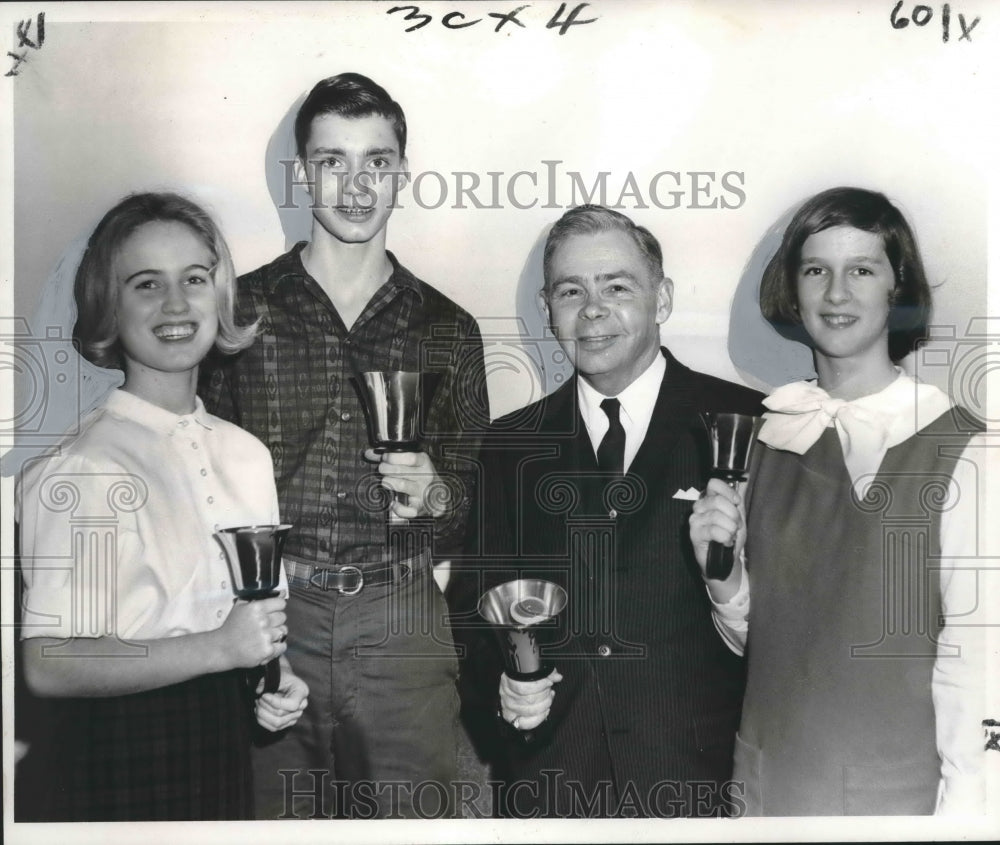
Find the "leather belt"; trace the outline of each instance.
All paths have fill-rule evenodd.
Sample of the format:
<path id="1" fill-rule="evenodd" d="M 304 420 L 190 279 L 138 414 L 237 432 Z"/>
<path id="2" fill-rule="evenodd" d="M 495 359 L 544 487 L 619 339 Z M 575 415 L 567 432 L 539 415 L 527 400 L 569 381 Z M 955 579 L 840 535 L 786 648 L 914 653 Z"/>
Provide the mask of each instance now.
<path id="1" fill-rule="evenodd" d="M 336 590 L 340 595 L 351 596 L 356 595 L 367 587 L 396 585 L 403 582 L 411 575 L 414 563 L 413 559 L 393 564 L 362 568 L 356 565 L 344 565 L 336 567 L 322 567 L 290 560 L 286 557 L 283 561 L 289 582 L 300 587 L 314 587 L 324 591 Z"/>

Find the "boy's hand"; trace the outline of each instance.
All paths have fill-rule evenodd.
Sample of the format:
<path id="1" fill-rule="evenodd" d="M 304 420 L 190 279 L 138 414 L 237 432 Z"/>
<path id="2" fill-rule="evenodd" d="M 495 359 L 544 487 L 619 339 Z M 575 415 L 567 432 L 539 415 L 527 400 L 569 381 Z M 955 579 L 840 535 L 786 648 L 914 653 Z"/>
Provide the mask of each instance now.
<path id="1" fill-rule="evenodd" d="M 397 516 L 406 520 L 424 516 L 439 517 L 448 511 L 450 495 L 449 488 L 440 479 L 429 456 L 424 452 L 390 452 L 378 453 L 371 449 L 365 451 L 365 459 L 378 463 L 383 486 L 392 492 L 404 494 L 405 503 L 395 499 L 389 509 Z"/>

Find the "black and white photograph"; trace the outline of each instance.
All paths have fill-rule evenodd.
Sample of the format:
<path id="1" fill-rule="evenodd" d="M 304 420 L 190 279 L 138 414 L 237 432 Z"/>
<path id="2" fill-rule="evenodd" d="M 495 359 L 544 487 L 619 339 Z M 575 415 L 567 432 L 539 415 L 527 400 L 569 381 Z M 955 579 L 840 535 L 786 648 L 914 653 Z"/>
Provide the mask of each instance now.
<path id="1" fill-rule="evenodd" d="M 968 841 L 1000 839 L 1000 266 L 1000 2 L 843 0 L 334 1 L 15 3 L 0 5 L 3 75 L 0 102 L 0 543 L 4 842 L 31 842 Z"/>

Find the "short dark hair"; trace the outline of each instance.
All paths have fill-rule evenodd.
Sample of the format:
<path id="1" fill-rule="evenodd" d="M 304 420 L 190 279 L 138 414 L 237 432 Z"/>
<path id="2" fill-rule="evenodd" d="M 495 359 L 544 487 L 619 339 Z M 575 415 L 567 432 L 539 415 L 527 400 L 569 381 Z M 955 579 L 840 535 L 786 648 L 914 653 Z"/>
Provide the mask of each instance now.
<path id="1" fill-rule="evenodd" d="M 140 227 L 150 222 L 178 222 L 188 227 L 212 253 L 215 263 L 212 273 L 218 308 L 219 327 L 215 345 L 222 353 L 234 353 L 250 345 L 255 337 L 257 325 L 236 326 L 234 317 L 236 293 L 235 273 L 230 253 L 218 226 L 208 213 L 189 199 L 173 193 L 138 193 L 126 197 L 106 213 L 90 237 L 75 278 L 74 292 L 78 315 L 73 334 L 83 356 L 95 365 L 107 368 L 123 368 L 117 313 L 121 285 L 114 272 L 114 264 L 119 250 L 128 237 Z"/>
<path id="2" fill-rule="evenodd" d="M 392 125 L 399 147 L 400 158 L 405 156 L 407 133 L 405 116 L 400 105 L 390 97 L 386 90 L 364 75 L 348 72 L 329 77 L 317 83 L 309 93 L 297 112 L 294 128 L 297 153 L 300 159 L 305 160 L 305 152 L 313 122 L 317 117 L 327 114 L 336 114 L 346 118 L 360 118 L 377 115 L 388 119 Z"/>
<path id="3" fill-rule="evenodd" d="M 779 249 L 764 271 L 760 291 L 760 305 L 763 316 L 784 336 L 812 346 L 812 342 L 803 326 L 798 310 L 797 279 L 803 244 L 810 236 L 833 227 L 847 226 L 876 234 L 881 237 L 886 254 L 894 273 L 896 287 L 889 316 L 889 356 L 894 362 L 903 359 L 925 335 L 931 309 L 932 297 L 914 234 L 900 211 L 881 193 L 853 187 L 837 187 L 822 192 L 807 200 L 797 211 L 786 229 Z"/>
<path id="4" fill-rule="evenodd" d="M 596 234 L 609 231 L 622 231 L 632 239 L 641 253 L 656 283 L 664 278 L 662 251 L 659 243 L 649 230 L 636 224 L 624 214 L 596 204 L 587 204 L 570 209 L 553 225 L 547 236 L 543 256 L 543 273 L 546 290 L 551 282 L 551 265 L 556 249 L 570 237 L 576 235 Z"/>

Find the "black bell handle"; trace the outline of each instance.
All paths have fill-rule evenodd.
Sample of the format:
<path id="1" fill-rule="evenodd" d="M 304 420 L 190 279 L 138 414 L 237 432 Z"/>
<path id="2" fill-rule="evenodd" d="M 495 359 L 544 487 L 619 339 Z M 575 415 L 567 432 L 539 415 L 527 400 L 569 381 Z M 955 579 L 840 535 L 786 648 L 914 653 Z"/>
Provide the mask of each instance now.
<path id="1" fill-rule="evenodd" d="M 264 684 L 263 693 L 273 693 L 277 691 L 280 685 L 281 669 L 279 659 L 275 658 L 267 663 L 264 667 Z"/>
<path id="2" fill-rule="evenodd" d="M 730 576 L 734 565 L 734 548 L 711 540 L 708 547 L 706 574 L 709 579 L 724 581 Z"/>
<path id="3" fill-rule="evenodd" d="M 706 575 L 708 579 L 725 581 L 732 572 L 735 560 L 734 555 L 734 546 L 727 546 L 716 541 L 710 541 L 708 546 L 706 566 Z M 737 489 L 741 479 L 727 479 L 726 483 L 733 489 Z"/>

